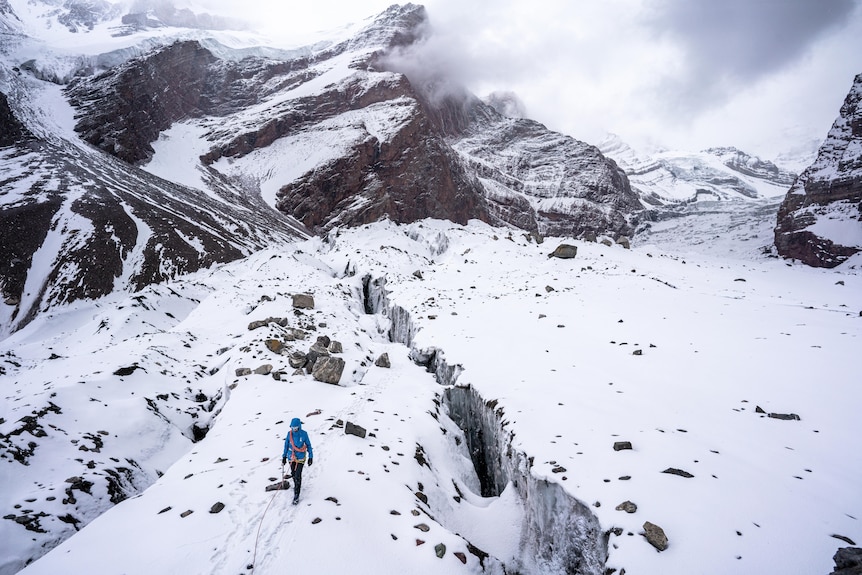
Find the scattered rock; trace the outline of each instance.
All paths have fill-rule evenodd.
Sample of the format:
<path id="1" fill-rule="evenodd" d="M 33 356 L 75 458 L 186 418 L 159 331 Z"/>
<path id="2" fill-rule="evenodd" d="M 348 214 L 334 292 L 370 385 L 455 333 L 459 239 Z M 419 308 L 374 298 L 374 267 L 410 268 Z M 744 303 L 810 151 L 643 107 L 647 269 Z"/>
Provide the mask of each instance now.
<path id="1" fill-rule="evenodd" d="M 456 552 L 452 554 L 462 562 L 462 564 L 466 564 L 466 555 L 462 552 Z"/>
<path id="2" fill-rule="evenodd" d="M 560 244 L 553 252 L 548 255 L 549 258 L 554 257 L 562 259 L 571 259 L 576 257 L 577 253 L 577 247 L 573 245 L 569 244 Z"/>
<path id="3" fill-rule="evenodd" d="M 438 558 L 442 558 L 445 556 L 446 550 L 446 546 L 442 543 L 438 543 L 435 547 L 435 551 L 436 555 Z"/>
<path id="4" fill-rule="evenodd" d="M 767 413 L 759 406 L 756 406 L 755 411 L 755 413 L 763 414 Z"/>
<path id="5" fill-rule="evenodd" d="M 225 508 L 225 504 L 221 502 L 218 502 L 213 505 L 209 511 L 212 514 L 216 514 L 223 510 Z"/>
<path id="6" fill-rule="evenodd" d="M 375 366 L 379 367 L 388 368 L 392 367 L 389 358 L 388 353 L 385 352 L 379 356 L 375 361 Z"/>
<path id="7" fill-rule="evenodd" d="M 563 467 L 558 465 L 553 468 L 552 469 L 552 473 L 561 473 L 566 472 L 566 468 Z"/>
<path id="8" fill-rule="evenodd" d="M 255 369 L 253 373 L 260 375 L 268 375 L 272 372 L 273 366 L 270 364 L 264 364 Z"/>
<path id="9" fill-rule="evenodd" d="M 641 349 L 637 349 L 632 352 L 632 355 L 639 356 L 643 355 L 643 351 Z"/>
<path id="10" fill-rule="evenodd" d="M 319 517 L 317 517 L 313 519 L 311 523 L 313 524 L 317 524 L 321 522 L 323 520 Z"/>
<path id="11" fill-rule="evenodd" d="M 628 500 L 618 505 L 614 508 L 619 511 L 624 511 L 630 514 L 637 512 L 637 505 L 632 502 Z"/>
<path id="12" fill-rule="evenodd" d="M 668 539 L 662 528 L 648 521 L 643 524 L 644 534 L 648 542 L 659 551 L 663 551 L 667 549 L 668 545 Z"/>
<path id="13" fill-rule="evenodd" d="M 301 309 L 314 309 L 314 300 L 312 295 L 306 294 L 292 294 L 292 304 L 294 308 Z"/>
<path id="14" fill-rule="evenodd" d="M 235 373 L 237 377 L 241 377 L 249 375 L 253 372 L 250 368 L 237 368 L 235 372 Z"/>
<path id="15" fill-rule="evenodd" d="M 365 438 L 367 433 L 366 429 L 360 426 L 348 421 L 345 425 L 345 434 L 350 434 L 361 438 Z"/>
<path id="16" fill-rule="evenodd" d="M 304 367 L 307 363 L 307 359 L 306 355 L 300 352 L 292 352 L 288 357 L 288 362 L 291 367 L 295 369 L 300 369 Z"/>
<path id="17" fill-rule="evenodd" d="M 633 450 L 632 443 L 628 441 L 620 441 L 614 443 L 613 448 L 615 451 L 626 450 Z"/>
<path id="18" fill-rule="evenodd" d="M 138 369 L 144 369 L 139 366 L 135 364 L 126 367 L 122 367 L 113 372 L 113 375 L 120 376 L 127 376 L 133 373 Z"/>
<path id="19" fill-rule="evenodd" d="M 343 353 L 343 348 L 342 344 L 338 341 L 332 340 L 327 349 L 330 353 L 337 354 Z"/>
<path id="20" fill-rule="evenodd" d="M 800 416 L 794 413 L 787 414 L 775 413 L 769 413 L 768 416 L 770 418 L 782 420 L 800 420 Z"/>
<path id="21" fill-rule="evenodd" d="M 686 478 L 693 478 L 694 476 L 690 473 L 686 471 L 680 469 L 674 468 L 668 468 L 661 473 L 672 474 L 677 475 Z"/>
<path id="22" fill-rule="evenodd" d="M 184 518 L 192 514 L 193 512 L 193 510 L 187 510 L 183 512 L 180 515 L 181 518 Z"/>
<path id="23" fill-rule="evenodd" d="M 268 485 L 265 489 L 266 493 L 267 492 L 278 490 L 286 490 L 290 489 L 290 483 L 286 479 L 282 481 L 274 484 Z"/>
<path id="24" fill-rule="evenodd" d="M 630 249 L 630 241 L 628 237 L 624 236 L 620 236 L 616 241 L 617 244 L 626 249 Z"/>
<path id="25" fill-rule="evenodd" d="M 312 375 L 315 380 L 331 384 L 338 384 L 344 369 L 345 364 L 344 360 L 338 357 L 326 356 L 321 356 L 315 362 L 312 371 Z"/>
<path id="26" fill-rule="evenodd" d="M 287 318 L 270 317 L 263 320 L 259 320 L 253 321 L 248 324 L 248 330 L 250 331 L 269 325 L 270 323 L 274 323 L 282 327 L 286 327 L 288 323 Z"/>
<path id="27" fill-rule="evenodd" d="M 281 354 L 284 349 L 284 345 L 282 341 L 275 339 L 267 339 L 265 342 L 266 347 L 272 352 L 277 354 Z"/>
<path id="28" fill-rule="evenodd" d="M 427 532 L 430 531 L 430 527 L 426 524 L 425 523 L 421 523 L 416 525 L 413 527 L 423 532 Z"/>
<path id="29" fill-rule="evenodd" d="M 838 534 L 832 534 L 831 537 L 841 540 L 849 544 L 850 545 L 856 545 L 856 544 L 853 540 L 846 536 Z"/>

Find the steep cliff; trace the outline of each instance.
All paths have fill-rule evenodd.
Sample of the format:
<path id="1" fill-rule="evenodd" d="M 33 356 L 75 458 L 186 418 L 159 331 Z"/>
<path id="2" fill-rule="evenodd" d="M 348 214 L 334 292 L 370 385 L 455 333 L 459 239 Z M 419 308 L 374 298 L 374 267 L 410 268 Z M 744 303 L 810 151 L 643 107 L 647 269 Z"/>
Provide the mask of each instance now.
<path id="1" fill-rule="evenodd" d="M 788 192 L 779 210 L 774 241 L 779 254 L 787 258 L 797 259 L 810 266 L 832 268 L 862 250 L 862 105 L 862 74 L 856 76 L 852 87 L 813 164 L 800 175 Z"/>

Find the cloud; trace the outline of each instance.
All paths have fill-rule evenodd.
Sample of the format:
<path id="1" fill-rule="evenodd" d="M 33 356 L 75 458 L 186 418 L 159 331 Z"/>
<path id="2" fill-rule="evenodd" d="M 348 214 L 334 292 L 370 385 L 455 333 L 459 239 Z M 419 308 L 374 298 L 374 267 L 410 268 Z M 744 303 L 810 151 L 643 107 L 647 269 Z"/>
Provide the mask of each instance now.
<path id="1" fill-rule="evenodd" d="M 752 146 L 751 152 L 786 133 L 805 134 L 804 138 L 824 137 L 856 73 L 862 72 L 862 0 L 558 0 L 527 3 L 520 0 L 425 0 L 433 36 L 410 54 L 399 54 L 401 69 L 439 88 L 463 84 L 481 98 L 494 91 L 512 91 L 522 99 L 528 115 L 554 129 L 595 144 L 609 130 L 634 143 L 651 140 L 670 146 L 693 148 L 731 144 Z M 243 15 L 266 23 L 266 32 L 289 43 L 315 31 L 367 19 L 385 10 L 393 0 L 319 0 L 315 3 L 259 0 L 252 12 L 238 0 L 194 0 L 232 15 Z"/>
<path id="2" fill-rule="evenodd" d="M 846 24 L 857 5 L 856 0 L 724 0 L 717 2 L 710 0 L 652 0 L 651 11 L 644 23 L 659 38 L 667 38 L 680 49 L 681 65 L 676 73 L 665 78 L 660 88 L 670 97 L 666 100 L 671 108 L 677 111 L 697 111 L 727 100 L 739 86 L 765 78 L 798 61 L 827 33 Z"/>

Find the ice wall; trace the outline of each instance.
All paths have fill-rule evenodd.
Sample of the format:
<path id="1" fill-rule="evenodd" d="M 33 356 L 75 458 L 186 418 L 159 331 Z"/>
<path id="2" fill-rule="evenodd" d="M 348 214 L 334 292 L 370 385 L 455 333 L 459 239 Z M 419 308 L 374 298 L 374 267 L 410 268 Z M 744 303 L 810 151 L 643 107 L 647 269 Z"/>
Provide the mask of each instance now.
<path id="1" fill-rule="evenodd" d="M 512 435 L 503 422 L 503 411 L 495 401 L 485 401 L 472 385 L 457 385 L 457 379 L 464 369 L 459 365 L 448 365 L 443 350 L 436 348 L 419 349 L 413 345 L 417 329 L 408 311 L 390 302 L 385 287 L 385 279 L 372 279 L 367 275 L 363 280 L 363 296 L 367 313 L 380 313 L 390 320 L 389 335 L 391 340 L 409 346 L 411 359 L 436 375 L 437 381 L 446 388 L 442 396 L 448 415 L 463 432 L 484 497 L 498 497 L 511 482 L 521 499 L 524 512 L 520 553 L 516 565 L 507 565 L 507 569 L 525 575 L 603 575 L 608 553 L 608 535 L 602 531 L 598 519 L 585 504 L 572 496 L 559 484 L 531 473 L 532 461 L 528 455 L 513 448 Z"/>

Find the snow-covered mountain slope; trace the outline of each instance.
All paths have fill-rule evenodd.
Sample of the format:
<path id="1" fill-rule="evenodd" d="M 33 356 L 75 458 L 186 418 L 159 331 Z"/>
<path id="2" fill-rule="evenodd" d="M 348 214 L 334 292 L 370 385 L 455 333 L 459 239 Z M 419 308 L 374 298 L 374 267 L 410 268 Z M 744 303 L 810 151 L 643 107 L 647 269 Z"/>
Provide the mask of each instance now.
<path id="1" fill-rule="evenodd" d="M 645 204 L 656 207 L 703 201 L 755 200 L 783 195 L 795 179 L 795 175 L 778 167 L 773 163 L 747 154 L 734 148 L 711 148 L 698 153 L 675 151 L 660 151 L 650 154 L 644 154 L 636 151 L 615 135 L 609 135 L 599 146 L 603 153 L 612 158 L 624 169 L 633 187 L 639 194 Z"/>
<path id="2" fill-rule="evenodd" d="M 441 99 L 397 69 L 389 55 L 397 51 L 402 65 L 428 32 L 427 12 L 417 5 L 394 6 L 360 25 L 339 30 L 324 41 L 298 48 L 269 47 L 249 33 L 202 29 L 206 16 L 174 12 L 164 5 L 131 14 L 118 4 L 29 2 L 11 0 L 2 14 L 6 35 L 0 55 L 0 90 L 6 97 L 4 133 L 21 124 L 28 134 L 4 148 L 2 192 L 3 333 L 16 329 L 55 303 L 105 294 L 112 289 L 136 289 L 172 275 L 240 257 L 280 239 L 388 218 L 404 223 L 429 216 L 464 223 L 472 219 L 518 226 L 537 233 L 630 235 L 640 205 L 623 172 L 595 148 L 549 131 L 533 121 L 506 118 L 458 86 Z M 98 267 L 83 262 L 81 253 L 98 254 Z"/>
<path id="3" fill-rule="evenodd" d="M 862 250 L 862 105 L 862 74 L 856 76 L 837 118 L 818 153 L 817 159 L 801 174 L 787 194 L 781 206 L 775 231 L 775 245 L 781 256 L 798 259 L 811 266 L 834 267 Z"/>
<path id="4" fill-rule="evenodd" d="M 559 237 L 538 244 L 527 234 L 473 222 L 467 227 L 429 219 L 409 225 L 383 223 L 343 230 L 149 287 L 134 297 L 117 294 L 56 309 L 0 343 L 2 364 L 3 510 L 0 539 L 3 573 L 12 573 L 65 538 L 65 542 L 22 573 L 281 573 L 287 568 L 303 572 L 528 573 L 651 573 L 828 572 L 835 548 L 862 539 L 861 461 L 848 455 L 846 442 L 862 433 L 856 412 L 859 390 L 847 361 L 859 346 L 862 279 L 857 268 L 815 269 L 773 260 L 749 261 L 701 256 L 682 258 L 654 246 L 625 249 Z M 314 465 L 305 471 L 301 505 L 292 508 L 289 494 L 263 490 L 278 481 L 287 420 L 301 417 L 314 445 Z M 323 383 L 289 365 L 323 335 L 340 342 L 344 369 L 339 385 Z M 663 528 L 669 543 L 661 554 L 643 537 L 646 521 Z M 561 241 L 578 247 L 575 259 L 548 258 Z M 312 294 L 315 308 L 294 308 L 293 294 Z M 348 421 L 368 431 L 364 438 L 345 432 Z M 260 374 L 238 375 L 237 369 L 265 367 Z M 374 364 L 386 352 L 391 368 Z"/>
<path id="5" fill-rule="evenodd" d="M 74 131 L 75 113 L 64 95 L 61 80 L 90 60 L 83 56 L 69 57 L 61 49 L 47 50 L 42 42 L 17 31 L 4 36 L 0 82 L 4 96 L 0 104 L 3 138 L 0 160 L 0 280 L 4 302 L 0 303 L 0 334 L 8 334 L 56 304 L 83 298 L 99 297 L 115 290 L 137 290 L 175 275 L 243 257 L 263 247 L 308 233 L 301 224 L 272 209 L 256 194 L 252 194 L 213 170 L 194 170 L 198 186 L 162 179 L 85 144 Z M 27 30 L 29 19 L 23 18 L 20 27 Z M 24 60 L 38 52 L 39 60 Z M 64 28 L 60 39 L 71 33 Z"/>

